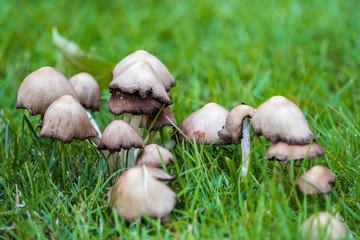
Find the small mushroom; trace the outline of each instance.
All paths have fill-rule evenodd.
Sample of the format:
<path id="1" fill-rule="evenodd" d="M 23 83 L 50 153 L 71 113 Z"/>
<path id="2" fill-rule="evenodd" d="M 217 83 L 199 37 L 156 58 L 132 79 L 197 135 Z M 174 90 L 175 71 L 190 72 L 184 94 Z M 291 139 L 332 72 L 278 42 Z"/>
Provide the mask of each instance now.
<path id="1" fill-rule="evenodd" d="M 165 109 L 164 107 L 157 118 L 156 118 L 157 114 L 159 113 L 155 113 L 150 115 L 144 115 L 142 119 L 142 121 L 140 127 L 149 129 L 152 124 L 153 124 L 151 131 L 157 131 L 166 126 L 173 126 L 173 124 L 176 124 L 176 120 L 174 116 L 174 115 L 169 107 L 165 107 Z M 157 119 L 156 120 L 154 123 L 155 118 Z"/>
<path id="2" fill-rule="evenodd" d="M 79 98 L 80 104 L 84 106 L 84 108 L 89 109 L 93 111 L 98 111 L 100 106 L 100 96 L 101 98 L 100 90 L 99 86 L 95 79 L 88 73 L 82 72 L 71 77 L 69 81 L 75 90 L 77 95 Z"/>
<path id="3" fill-rule="evenodd" d="M 331 192 L 335 184 L 335 175 L 327 168 L 320 165 L 316 165 L 301 175 L 297 181 L 296 185 L 297 185 L 303 194 L 310 195 L 317 194 L 322 195 L 327 194 Z"/>
<path id="4" fill-rule="evenodd" d="M 51 67 L 43 67 L 28 75 L 21 84 L 17 94 L 17 102 L 16 109 L 27 109 L 31 115 L 44 114 L 48 107 L 55 101 L 64 95 L 70 95 L 77 100 L 78 98 L 73 88 L 66 77 L 61 73 L 55 69 Z"/>
<path id="5" fill-rule="evenodd" d="M 321 237 L 326 236 L 327 239 L 341 239 L 347 237 L 347 229 L 345 224 L 337 219 L 328 212 L 319 212 L 319 213 L 311 215 L 301 226 L 299 229 L 299 233 L 306 239 L 321 239 Z"/>
<path id="6" fill-rule="evenodd" d="M 95 137 L 98 135 L 97 131 L 95 130 L 86 114 L 85 109 L 81 106 L 79 102 L 69 95 L 64 95 L 50 105 L 46 111 L 44 117 L 42 129 L 40 133 L 39 132 L 39 137 L 45 137 L 58 139 L 65 143 L 71 142 L 74 138 L 75 139 L 83 140 Z"/>
<path id="7" fill-rule="evenodd" d="M 119 216 L 123 216 L 128 221 L 134 221 L 141 218 L 142 213 L 151 217 L 165 217 L 173 210 L 177 201 L 176 195 L 167 185 L 162 182 L 172 180 L 175 178 L 160 169 L 144 165 L 140 166 L 136 166 L 131 168 L 122 174 L 111 189 L 109 196 L 109 204 L 110 208 L 115 208 Z"/>
<path id="8" fill-rule="evenodd" d="M 162 168 L 162 160 L 166 166 L 167 165 L 173 162 L 174 158 L 171 152 L 165 148 L 160 146 L 156 144 L 150 144 L 146 146 L 145 147 L 140 154 L 137 160 L 136 165 L 143 165 L 150 166 L 158 168 Z"/>

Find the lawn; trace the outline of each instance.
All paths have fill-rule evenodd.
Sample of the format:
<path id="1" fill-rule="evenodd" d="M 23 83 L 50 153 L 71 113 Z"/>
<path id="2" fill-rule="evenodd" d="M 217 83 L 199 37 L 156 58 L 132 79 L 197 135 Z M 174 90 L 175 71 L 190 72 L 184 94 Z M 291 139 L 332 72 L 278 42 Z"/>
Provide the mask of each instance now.
<path id="1" fill-rule="evenodd" d="M 14 1 L 0 0 L 0 217 L 0 239 L 57 239 L 61 238 L 88 239 L 171 239 L 301 239 L 297 229 L 312 214 L 323 210 L 340 215 L 349 230 L 349 238 L 360 238 L 360 131 L 360 1 L 265 0 L 259 1 L 169 1 Z M 77 140 L 68 145 L 52 139 L 38 138 L 36 124 L 41 120 L 39 116 L 30 116 L 26 110 L 16 110 L 16 93 L 23 79 L 30 73 L 43 66 L 54 66 L 69 77 L 80 71 L 90 72 L 97 79 L 102 91 L 101 111 L 93 113 L 102 130 L 115 118 L 108 110 L 109 93 L 108 85 L 111 80 L 111 71 L 119 60 L 139 49 L 144 49 L 158 57 L 168 68 L 177 81 L 177 86 L 171 90 L 173 104 L 171 108 L 179 124 L 190 114 L 209 102 L 215 102 L 230 110 L 244 101 L 255 108 L 272 96 L 279 95 L 285 96 L 299 106 L 325 152 L 325 156 L 314 160 L 288 163 L 289 173 L 264 157 L 270 144 L 265 138 L 252 136 L 250 174 L 245 178 L 241 177 L 241 145 L 221 146 L 209 146 L 179 143 L 172 151 L 176 160 L 167 171 L 179 177 L 168 184 L 177 194 L 178 202 L 165 224 L 159 219 L 146 218 L 134 223 L 128 223 L 109 209 L 105 197 L 112 182 L 122 171 L 110 176 L 105 172 L 106 158 L 93 146 Z M 317 164 L 325 165 L 335 173 L 337 182 L 332 193 L 327 196 L 304 197 L 295 185 L 297 177 L 305 170 Z M 56 45 L 53 40 L 53 27 L 63 36 L 79 45 L 86 54 L 80 56 Z M 165 134 L 168 138 L 171 132 L 167 130 Z"/>

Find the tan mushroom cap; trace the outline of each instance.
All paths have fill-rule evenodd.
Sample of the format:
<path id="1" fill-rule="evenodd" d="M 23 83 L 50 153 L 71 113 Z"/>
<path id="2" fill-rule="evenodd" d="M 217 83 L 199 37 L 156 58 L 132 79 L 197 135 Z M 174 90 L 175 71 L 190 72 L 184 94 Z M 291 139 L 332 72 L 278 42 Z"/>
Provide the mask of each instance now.
<path id="1" fill-rule="evenodd" d="M 218 133 L 225 124 L 227 115 L 230 114 L 228 110 L 218 104 L 214 103 L 209 103 L 204 106 L 187 117 L 180 125 L 181 130 L 192 142 L 194 137 L 197 144 L 202 144 L 204 139 L 204 144 L 210 144 L 219 139 L 218 137 Z M 187 140 L 182 133 L 178 133 L 178 137 L 180 141 L 187 141 Z M 222 139 L 214 144 L 219 145 L 225 144 L 225 143 Z M 205 139 L 203 138 L 205 134 Z"/>
<path id="2" fill-rule="evenodd" d="M 311 142 L 311 140 L 317 137 L 317 135 L 311 132 L 307 122 L 303 114 L 296 104 L 282 96 L 273 96 L 258 107 L 252 119 L 251 125 L 254 132 L 257 136 L 262 135 L 271 142 L 275 142 L 282 141 L 292 145 L 296 145 L 307 144 Z"/>
<path id="3" fill-rule="evenodd" d="M 316 194 L 322 195 L 327 194 L 331 192 L 335 184 L 336 179 L 334 173 L 333 173 L 327 168 L 320 165 L 316 165 L 301 175 L 297 181 L 296 185 L 297 185 L 302 192 L 307 195 L 311 195 Z"/>
<path id="4" fill-rule="evenodd" d="M 132 94 L 138 92 L 139 96 L 144 99 L 148 97 L 155 99 L 163 103 L 170 105 L 172 102 L 167 93 L 163 85 L 156 74 L 152 68 L 147 62 L 143 61 L 137 61 L 130 65 L 115 78 L 110 82 L 109 86 L 110 90 L 119 90 L 123 92 Z"/>
<path id="5" fill-rule="evenodd" d="M 74 139 L 83 140 L 95 137 L 99 135 L 92 125 L 84 109 L 79 102 L 75 100 L 72 96 L 68 95 L 64 95 L 50 105 L 46 111 L 44 116 L 42 129 L 40 133 L 39 132 L 39 137 L 45 137 L 52 138 L 60 140 L 65 143 L 71 142 Z"/>
<path id="6" fill-rule="evenodd" d="M 314 159 L 320 157 L 324 155 L 324 152 L 322 148 L 319 143 L 315 140 L 310 144 L 300 145 L 290 145 L 284 142 L 280 142 L 272 143 L 267 152 L 265 158 L 271 160 L 276 158 L 278 160 L 282 161 L 299 160 L 307 158 L 308 159 Z"/>
<path id="7" fill-rule="evenodd" d="M 27 109 L 31 115 L 44 114 L 49 106 L 60 97 L 64 95 L 70 95 L 77 99 L 78 98 L 73 88 L 66 77 L 61 73 L 54 68 L 50 67 L 43 67 L 28 75 L 21 84 L 17 94 L 17 102 L 16 109 Z"/>
<path id="8" fill-rule="evenodd" d="M 116 182 L 112 188 L 109 195 L 110 197 L 109 202 L 110 208 L 115 208 L 118 214 L 124 217 L 128 221 L 133 221 L 140 218 L 142 213 L 151 217 L 165 217 L 173 210 L 177 201 L 176 194 L 165 184 L 161 181 L 166 181 L 173 180 L 174 178 L 160 169 L 143 165 L 141 166 L 136 166 L 124 172 Z"/>
<path id="9" fill-rule="evenodd" d="M 146 146 L 140 154 L 137 160 L 136 165 L 143 165 L 150 166 L 158 168 L 162 168 L 162 161 L 163 161 L 165 165 L 169 165 L 170 163 L 174 162 L 174 158 L 171 152 L 167 149 L 156 144 L 150 144 Z"/>
<path id="10" fill-rule="evenodd" d="M 115 67 L 113 71 L 113 76 L 114 80 L 117 77 L 131 65 L 136 62 L 140 60 L 148 63 L 152 68 L 167 91 L 169 91 L 171 87 L 172 87 L 176 86 L 176 82 L 175 80 L 164 64 L 157 58 L 153 55 L 144 50 L 139 50 L 129 55 L 120 61 Z"/>
<path id="11" fill-rule="evenodd" d="M 166 126 L 173 126 L 173 124 L 176 124 L 176 120 L 173 113 L 169 107 L 164 107 L 154 123 L 151 129 L 151 131 L 156 131 Z M 144 115 L 142 119 L 141 126 L 139 127 L 149 129 L 156 117 L 158 112 L 153 113 L 155 114 L 148 115 Z"/>
<path id="12" fill-rule="evenodd" d="M 319 213 L 311 215 L 301 226 L 299 229 L 299 233 L 306 239 L 321 239 L 322 236 L 326 236 L 328 240 L 329 239 L 341 239 L 347 237 L 347 229 L 345 224 L 337 219 L 328 212 L 319 212 Z"/>
<path id="13" fill-rule="evenodd" d="M 241 104 L 230 111 L 226 119 L 225 125 L 223 127 L 218 133 L 219 138 L 220 138 L 227 142 L 231 142 L 233 144 L 237 144 L 241 141 L 242 135 L 242 124 L 245 117 L 249 117 L 252 118 L 256 109 L 252 107 L 245 104 Z"/>
<path id="14" fill-rule="evenodd" d="M 136 130 L 129 124 L 125 121 L 121 120 L 114 120 L 107 126 L 103 133 L 100 143 L 98 147 L 101 150 L 108 150 L 111 154 L 122 149 L 139 148 L 144 148 L 144 141 Z"/>
<path id="15" fill-rule="evenodd" d="M 101 98 L 100 90 L 99 86 L 96 80 L 88 73 L 82 72 L 71 77 L 69 81 L 75 90 L 77 95 L 79 98 L 80 104 L 84 106 L 86 109 L 90 109 L 94 111 L 98 111 L 100 106 L 100 96 Z"/>

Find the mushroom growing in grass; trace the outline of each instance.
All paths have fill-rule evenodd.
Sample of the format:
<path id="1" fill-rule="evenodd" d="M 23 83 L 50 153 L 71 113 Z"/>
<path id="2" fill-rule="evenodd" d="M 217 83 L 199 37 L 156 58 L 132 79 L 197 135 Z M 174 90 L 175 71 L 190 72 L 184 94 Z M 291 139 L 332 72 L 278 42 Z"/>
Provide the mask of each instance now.
<path id="1" fill-rule="evenodd" d="M 131 168 L 122 174 L 111 189 L 108 195 L 109 197 L 109 207 L 115 209 L 118 215 L 123 216 L 128 221 L 134 221 L 141 218 L 142 214 L 152 217 L 162 218 L 168 215 L 174 208 L 177 201 L 176 194 L 163 182 L 175 179 L 175 177 L 171 176 L 160 169 L 144 165 L 140 166 L 136 166 Z"/>
<path id="2" fill-rule="evenodd" d="M 241 104 L 230 111 L 226 119 L 225 126 L 224 124 L 223 129 L 218 132 L 219 137 L 226 142 L 230 142 L 233 144 L 238 144 L 241 140 L 242 153 L 242 157 L 243 165 L 241 171 L 242 175 L 247 176 L 250 159 L 250 119 L 254 114 L 256 110 L 252 107 L 245 104 Z"/>
<path id="3" fill-rule="evenodd" d="M 329 169 L 325 167 L 320 165 L 316 165 L 301 175 L 297 181 L 296 185 L 297 185 L 303 194 L 310 195 L 316 194 L 321 195 L 323 195 L 331 193 L 335 184 L 336 179 L 334 173 L 332 173 Z"/>
<path id="4" fill-rule="evenodd" d="M 150 166 L 158 168 L 162 168 L 162 164 L 163 162 L 165 166 L 173 162 L 174 162 L 174 158 L 171 152 L 167 149 L 156 144 L 150 144 L 146 146 L 145 147 L 140 154 L 137 160 L 136 165 L 143 165 Z"/>
<path id="5" fill-rule="evenodd" d="M 180 130 L 183 131 L 178 133 L 178 139 L 181 141 L 188 141 L 192 142 L 194 139 L 197 144 L 201 144 L 203 143 L 208 145 L 213 143 L 216 145 L 221 145 L 228 144 L 223 140 L 219 140 L 218 133 L 225 124 L 227 115 L 230 114 L 228 110 L 218 104 L 214 103 L 209 103 L 207 104 L 190 115 L 180 124 Z"/>
<path id="6" fill-rule="evenodd" d="M 98 135 L 97 131 L 95 130 L 86 114 L 85 109 L 81 106 L 79 102 L 69 95 L 64 95 L 50 105 L 46 111 L 44 116 L 43 125 L 41 132 L 39 133 L 39 137 L 45 137 L 58 139 L 65 143 L 71 142 L 74 138 L 75 139 L 83 140 L 95 137 Z"/>

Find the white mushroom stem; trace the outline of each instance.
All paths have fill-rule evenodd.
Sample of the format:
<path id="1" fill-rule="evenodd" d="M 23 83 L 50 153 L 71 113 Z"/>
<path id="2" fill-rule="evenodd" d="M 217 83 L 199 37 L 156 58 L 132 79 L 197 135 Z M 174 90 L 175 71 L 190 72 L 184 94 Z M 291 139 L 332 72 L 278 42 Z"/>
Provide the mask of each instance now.
<path id="1" fill-rule="evenodd" d="M 136 158 L 137 156 L 138 150 L 134 149 L 136 148 L 131 148 L 128 152 L 128 167 L 132 167 L 135 166 L 136 162 Z M 133 115 L 131 118 L 130 124 L 137 132 L 139 128 L 140 127 L 141 121 L 143 116 L 141 115 Z"/>
<path id="2" fill-rule="evenodd" d="M 87 111 L 85 111 L 88 117 L 89 118 L 92 125 L 94 127 L 98 134 L 98 136 L 94 138 L 91 138 L 91 140 L 97 147 L 100 143 L 100 142 L 102 135 L 101 131 L 94 118 L 91 113 L 86 110 Z"/>
<path id="3" fill-rule="evenodd" d="M 241 141 L 242 155 L 242 159 L 243 163 L 241 171 L 242 176 L 246 176 L 248 172 L 250 157 L 250 119 L 249 117 L 245 117 L 242 123 L 242 137 Z"/>

